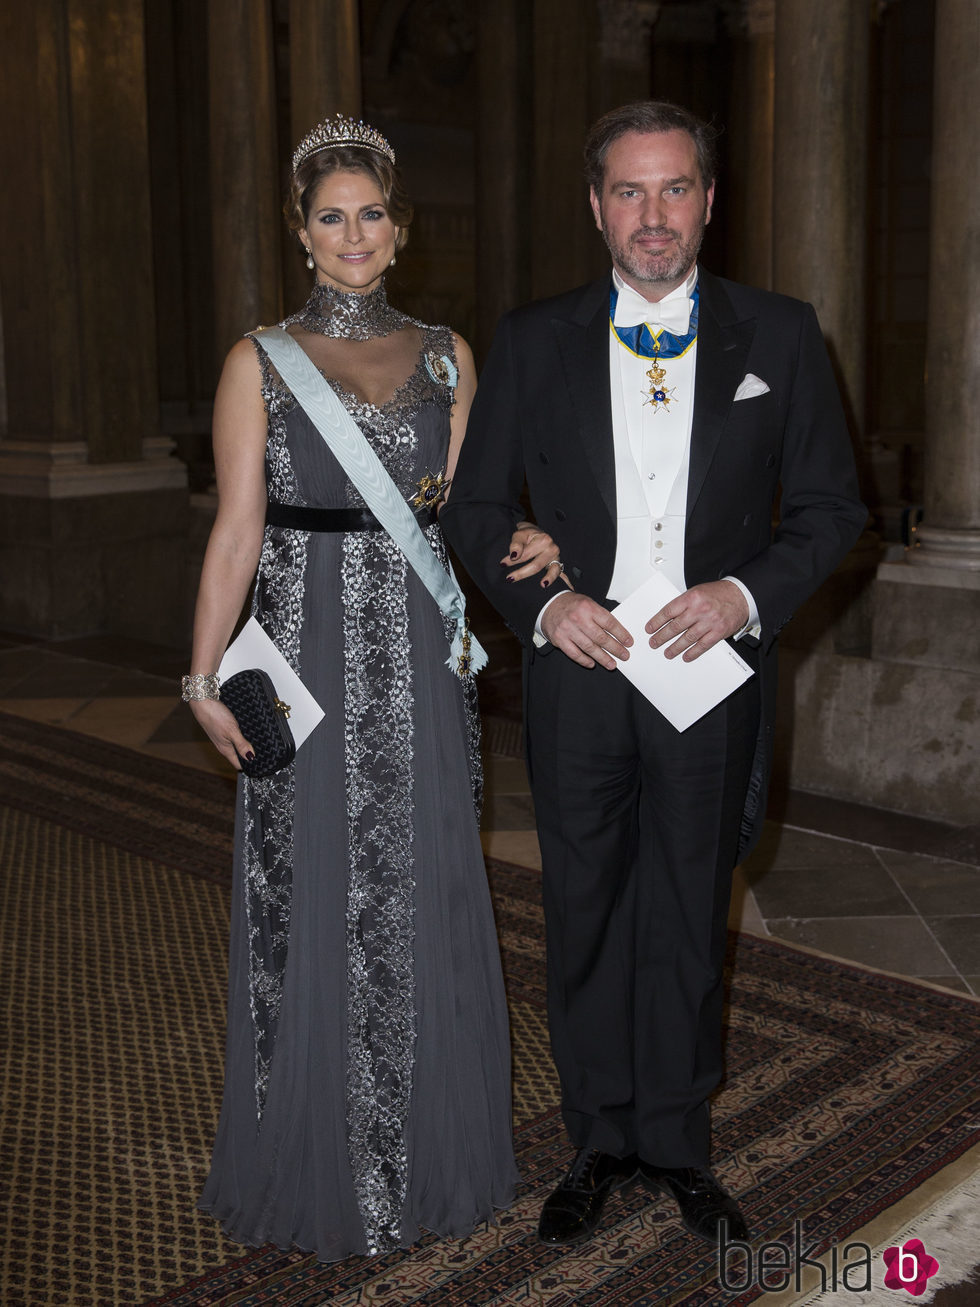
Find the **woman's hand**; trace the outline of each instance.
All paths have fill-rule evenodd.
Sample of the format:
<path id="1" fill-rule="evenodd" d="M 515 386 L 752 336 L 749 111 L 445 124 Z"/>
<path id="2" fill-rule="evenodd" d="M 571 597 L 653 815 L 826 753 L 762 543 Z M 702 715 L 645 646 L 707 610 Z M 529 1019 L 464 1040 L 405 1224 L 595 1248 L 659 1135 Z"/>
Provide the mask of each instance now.
<path id="1" fill-rule="evenodd" d="M 236 719 L 227 706 L 215 699 L 191 700 L 190 706 L 194 716 L 217 750 L 237 770 L 241 770 L 239 756 L 250 759 L 255 756 L 250 744 L 241 733 Z"/>
<path id="2" fill-rule="evenodd" d="M 539 583 L 542 588 L 547 588 L 560 576 L 571 587 L 562 569 L 558 546 L 550 535 L 531 523 L 522 521 L 517 524 L 511 539 L 508 555 L 500 560 L 501 564 L 512 569 L 506 579 L 511 582 L 524 579 L 540 572 L 544 573 Z"/>

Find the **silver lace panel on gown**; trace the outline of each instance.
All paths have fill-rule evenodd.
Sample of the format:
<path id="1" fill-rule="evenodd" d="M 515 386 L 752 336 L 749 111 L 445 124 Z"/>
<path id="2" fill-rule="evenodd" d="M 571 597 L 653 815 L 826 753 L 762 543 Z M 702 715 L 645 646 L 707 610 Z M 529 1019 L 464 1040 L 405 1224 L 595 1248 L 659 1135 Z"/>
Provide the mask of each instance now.
<path id="1" fill-rule="evenodd" d="M 415 919 L 413 753 L 414 696 L 408 609 L 408 562 L 386 532 L 352 532 L 342 536 L 341 567 L 344 650 L 344 704 L 349 854 L 346 928 L 348 968 L 346 1085 L 349 1163 L 369 1253 L 399 1247 L 408 1180 L 406 1124 L 411 1101 L 416 1031 L 414 964 Z M 285 973 L 292 883 L 292 830 L 295 795 L 293 766 L 263 781 L 245 781 L 245 893 L 248 924 L 250 997 L 255 1036 L 255 1087 L 258 1119 L 263 1111 Z M 268 528 L 265 537 L 252 609 L 299 675 L 308 533 Z M 452 405 L 452 391 L 420 366 L 396 393 L 397 402 L 377 408 L 333 386 L 401 489 L 408 494 L 415 474 L 417 439 L 410 417 L 424 400 Z M 267 469 L 270 499 L 301 504 L 286 444 L 285 414 L 296 404 L 259 348 L 269 422 Z M 478 806 L 482 783 L 475 687 L 464 682 L 474 794 Z M 450 331 L 415 324 L 423 330 L 423 349 L 454 357 Z M 429 528 L 428 538 L 445 564 L 445 549 L 438 528 Z M 346 495 L 351 507 L 364 504 L 352 485 Z"/>
<path id="2" fill-rule="evenodd" d="M 244 889 L 249 948 L 249 986 L 255 1045 L 255 1088 L 257 1116 L 261 1121 L 279 1016 L 288 947 L 292 883 L 292 837 L 295 796 L 295 768 L 294 764 L 267 778 L 244 779 Z M 308 540 L 307 532 L 266 530 L 252 603 L 252 615 L 261 614 L 263 626 L 296 673 L 301 675 L 300 650 Z M 263 372 L 263 395 L 268 409 L 269 425 L 266 453 L 266 468 L 270 497 L 301 504 L 286 442 L 285 415 L 291 398 L 273 385 L 264 352 L 257 347 Z"/>

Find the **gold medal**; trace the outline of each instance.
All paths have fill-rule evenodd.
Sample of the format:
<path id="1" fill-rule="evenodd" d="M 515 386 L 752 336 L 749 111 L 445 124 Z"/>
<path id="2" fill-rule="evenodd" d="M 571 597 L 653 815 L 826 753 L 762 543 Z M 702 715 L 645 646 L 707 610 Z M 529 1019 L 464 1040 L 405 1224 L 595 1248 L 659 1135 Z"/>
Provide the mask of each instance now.
<path id="1" fill-rule="evenodd" d="M 666 386 L 667 371 L 662 365 L 664 361 L 683 357 L 697 341 L 700 297 L 698 285 L 694 286 L 690 296 L 690 312 L 684 333 L 672 331 L 658 324 L 646 322 L 617 326 L 615 320 L 619 292 L 614 283 L 610 290 L 609 320 L 612 331 L 622 346 L 637 358 L 651 361 L 645 375 L 647 385 L 641 389 L 643 404 L 651 406 L 655 412 L 662 410 L 668 411 L 671 401 L 677 399 L 676 388 Z"/>
<path id="2" fill-rule="evenodd" d="M 675 397 L 674 388 L 668 390 L 664 385 L 666 378 L 666 371 L 660 363 L 655 355 L 651 361 L 651 367 L 645 372 L 650 384 L 643 403 L 653 406 L 655 411 L 667 410 L 671 401 Z"/>

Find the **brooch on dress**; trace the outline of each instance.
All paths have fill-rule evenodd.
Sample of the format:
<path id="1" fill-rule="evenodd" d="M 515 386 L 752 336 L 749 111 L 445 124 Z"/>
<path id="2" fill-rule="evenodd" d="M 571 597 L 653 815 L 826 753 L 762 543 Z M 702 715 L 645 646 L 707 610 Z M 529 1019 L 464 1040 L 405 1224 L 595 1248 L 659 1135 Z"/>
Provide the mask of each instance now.
<path id="1" fill-rule="evenodd" d="M 448 355 L 439 355 L 434 352 L 428 352 L 425 356 L 425 365 L 431 377 L 438 383 L 452 388 L 456 387 L 458 379 L 458 370 Z"/>
<path id="2" fill-rule="evenodd" d="M 434 508 L 443 498 L 448 484 L 445 480 L 441 471 L 435 476 L 428 472 L 417 481 L 418 491 L 412 502 L 416 508 Z"/>

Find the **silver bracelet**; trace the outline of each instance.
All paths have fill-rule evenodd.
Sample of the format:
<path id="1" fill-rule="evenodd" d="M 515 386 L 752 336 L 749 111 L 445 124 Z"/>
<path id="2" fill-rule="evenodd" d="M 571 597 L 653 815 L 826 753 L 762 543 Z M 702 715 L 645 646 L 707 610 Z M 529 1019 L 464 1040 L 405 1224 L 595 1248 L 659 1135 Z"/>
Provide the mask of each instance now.
<path id="1" fill-rule="evenodd" d="M 181 697 L 184 702 L 198 701 L 209 699 L 216 700 L 220 698 L 219 681 L 217 673 L 184 675 L 181 681 Z"/>

